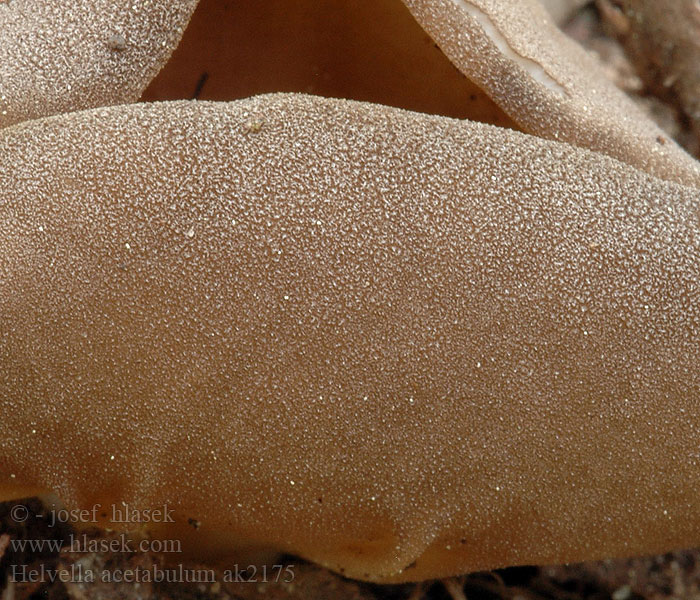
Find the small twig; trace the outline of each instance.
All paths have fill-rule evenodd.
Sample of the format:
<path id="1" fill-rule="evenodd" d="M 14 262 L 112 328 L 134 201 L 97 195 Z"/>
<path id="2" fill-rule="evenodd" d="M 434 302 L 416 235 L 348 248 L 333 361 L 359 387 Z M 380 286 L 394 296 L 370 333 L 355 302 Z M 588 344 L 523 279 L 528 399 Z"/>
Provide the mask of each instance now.
<path id="1" fill-rule="evenodd" d="M 10 536 L 7 534 L 3 534 L 1 535 L 0 536 L 0 559 L 2 559 L 6 550 L 9 545 L 10 541 Z"/>
<path id="2" fill-rule="evenodd" d="M 443 579 L 442 583 L 445 588 L 453 600 L 467 600 L 467 599 L 464 593 L 464 579 L 460 577 L 456 578 Z"/>
<path id="3" fill-rule="evenodd" d="M 415 584 L 415 585 L 407 599 L 408 600 L 423 600 L 423 582 L 419 582 Z"/>
<path id="4" fill-rule="evenodd" d="M 1 596 L 1 600 L 14 600 L 15 596 L 15 582 L 8 576 L 6 580 L 6 583 Z"/>

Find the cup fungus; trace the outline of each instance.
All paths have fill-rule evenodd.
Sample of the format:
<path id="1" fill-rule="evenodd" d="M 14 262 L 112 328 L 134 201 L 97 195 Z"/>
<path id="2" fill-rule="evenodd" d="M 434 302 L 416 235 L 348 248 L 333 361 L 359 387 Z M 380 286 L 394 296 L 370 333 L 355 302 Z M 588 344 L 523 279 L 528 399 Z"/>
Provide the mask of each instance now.
<path id="1" fill-rule="evenodd" d="M 655 130 L 571 48 L 558 56 L 546 15 L 531 3 L 407 0 L 407 5 L 460 68 L 486 89 L 528 134 L 494 126 L 367 103 L 294 94 L 267 95 L 234 102 L 173 102 L 101 108 L 17 124 L 0 130 L 0 365 L 2 420 L 0 442 L 0 499 L 51 492 L 72 508 L 124 502 L 138 510 L 166 505 L 176 510 L 178 524 L 152 532 L 167 536 L 190 517 L 202 523 L 186 540 L 203 557 L 242 547 L 292 552 L 353 577 L 379 581 L 417 580 L 507 565 L 558 562 L 660 551 L 696 543 L 700 517 L 699 403 L 700 385 L 700 231 L 696 164 L 673 144 L 653 145 Z"/>

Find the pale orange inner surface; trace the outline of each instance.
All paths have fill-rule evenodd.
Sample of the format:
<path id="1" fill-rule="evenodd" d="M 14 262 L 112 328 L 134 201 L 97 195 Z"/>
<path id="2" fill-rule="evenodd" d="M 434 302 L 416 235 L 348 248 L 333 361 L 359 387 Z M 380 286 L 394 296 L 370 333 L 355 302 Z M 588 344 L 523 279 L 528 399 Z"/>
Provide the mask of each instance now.
<path id="1" fill-rule="evenodd" d="M 514 128 L 518 127 L 480 89 L 453 66 L 400 0 L 275 0 L 202 0 L 170 61 L 142 95 L 145 101 L 197 98 L 203 100 L 232 100 L 269 92 L 296 92 L 366 101 L 422 112 L 469 119 Z"/>

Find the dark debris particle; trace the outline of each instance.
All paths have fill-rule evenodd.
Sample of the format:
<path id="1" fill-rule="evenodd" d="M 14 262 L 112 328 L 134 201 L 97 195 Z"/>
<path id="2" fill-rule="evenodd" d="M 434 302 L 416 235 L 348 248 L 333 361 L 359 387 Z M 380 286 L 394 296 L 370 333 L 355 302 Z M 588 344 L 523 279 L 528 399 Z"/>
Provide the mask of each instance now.
<path id="1" fill-rule="evenodd" d="M 199 98 L 205 85 L 209 78 L 209 72 L 203 72 L 197 82 L 193 93 L 190 99 L 195 100 Z"/>
<path id="2" fill-rule="evenodd" d="M 108 37 L 107 41 L 107 45 L 111 50 L 118 51 L 122 51 L 126 50 L 127 46 L 126 40 L 123 35 L 117 34 L 113 34 Z"/>

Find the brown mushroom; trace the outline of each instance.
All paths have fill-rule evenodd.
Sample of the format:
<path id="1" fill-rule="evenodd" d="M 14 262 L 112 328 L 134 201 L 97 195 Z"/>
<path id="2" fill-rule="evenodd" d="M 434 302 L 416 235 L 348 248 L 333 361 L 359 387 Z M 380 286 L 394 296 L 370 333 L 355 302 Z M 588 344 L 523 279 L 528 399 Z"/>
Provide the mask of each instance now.
<path id="1" fill-rule="evenodd" d="M 349 101 L 280 94 L 231 103 L 182 102 L 101 109 L 26 123 L 0 131 L 0 218 L 3 246 L 0 262 L 0 383 L 3 419 L 0 440 L 0 489 L 4 498 L 51 490 L 72 508 L 125 503 L 139 510 L 168 505 L 182 524 L 192 517 L 202 525 L 186 539 L 202 557 L 244 545 L 295 553 L 354 577 L 382 581 L 419 579 L 512 564 L 557 562 L 664 550 L 697 542 L 698 428 L 700 305 L 697 301 L 700 239 L 696 190 L 657 179 L 600 154 L 495 127 Z M 173 525 L 153 535 L 186 535 Z"/>

